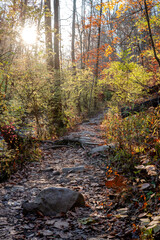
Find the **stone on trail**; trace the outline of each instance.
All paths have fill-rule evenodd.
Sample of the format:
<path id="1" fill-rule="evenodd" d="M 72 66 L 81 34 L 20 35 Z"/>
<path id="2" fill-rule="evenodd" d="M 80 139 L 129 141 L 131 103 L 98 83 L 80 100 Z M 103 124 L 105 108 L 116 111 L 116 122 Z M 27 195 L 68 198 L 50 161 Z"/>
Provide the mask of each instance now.
<path id="1" fill-rule="evenodd" d="M 100 237 L 96 236 L 98 237 L 88 238 L 88 240 L 105 240 L 106 238 Z M 107 238 L 107 239 L 108 239 L 109 238 Z M 113 238 L 112 237 L 112 239 L 113 239 Z"/>
<path id="2" fill-rule="evenodd" d="M 47 167 L 49 168 L 41 169 L 41 172 L 53 172 L 54 170 L 55 169 L 51 167 Z"/>
<path id="3" fill-rule="evenodd" d="M 105 152 L 103 151 L 109 150 L 107 151 L 115 149 L 116 145 L 112 143 L 113 144 L 104 145 L 93 148 L 90 152 L 92 154 L 100 152 Z"/>
<path id="4" fill-rule="evenodd" d="M 32 212 L 39 211 L 43 213 L 43 215 L 47 215 L 50 216 L 55 215 L 58 213 L 65 213 L 69 210 L 75 207 L 84 207 L 85 203 L 83 195 L 80 193 L 67 188 L 59 188 L 51 187 L 43 190 L 38 194 L 34 202 L 24 202 L 22 205 L 23 210 L 24 214 L 28 212 Z"/>
<path id="5" fill-rule="evenodd" d="M 62 169 L 62 172 L 65 173 L 77 173 L 75 172 L 79 173 L 77 172 L 83 172 L 85 170 L 84 167 L 85 166 L 79 166 L 77 167 L 67 167 Z"/>

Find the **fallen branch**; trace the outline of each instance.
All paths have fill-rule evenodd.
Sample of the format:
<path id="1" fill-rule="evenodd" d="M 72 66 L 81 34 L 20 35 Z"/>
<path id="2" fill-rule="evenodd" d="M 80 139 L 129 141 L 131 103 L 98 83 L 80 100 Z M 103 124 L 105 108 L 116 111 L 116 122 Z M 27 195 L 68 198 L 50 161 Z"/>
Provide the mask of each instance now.
<path id="1" fill-rule="evenodd" d="M 67 147 L 70 144 L 76 144 L 80 145 L 83 149 L 85 149 L 84 145 L 99 145 L 99 143 L 91 142 L 89 138 L 87 137 L 69 136 L 67 136 L 62 139 L 54 141 L 46 140 L 40 142 L 46 144 L 47 143 L 52 145 L 50 146 L 49 146 L 44 150 L 50 149 L 54 149 L 63 147 Z"/>
<path id="2" fill-rule="evenodd" d="M 122 118 L 128 117 L 130 115 L 137 114 L 135 113 L 140 112 L 149 108 L 150 107 L 157 107 L 160 103 L 160 96 L 157 97 L 146 101 L 145 101 L 139 104 L 135 104 L 133 108 L 126 107 L 122 108 L 121 109 L 121 114 Z"/>
<path id="3" fill-rule="evenodd" d="M 43 147 L 43 150 L 56 149 L 64 147 L 69 147 L 66 145 L 53 145 L 51 146 Z"/>
<path id="4" fill-rule="evenodd" d="M 148 86 L 142 91 L 146 91 L 149 95 L 150 94 L 158 93 L 160 89 L 160 84 L 156 84 L 158 85 L 150 86 L 152 87 Z"/>

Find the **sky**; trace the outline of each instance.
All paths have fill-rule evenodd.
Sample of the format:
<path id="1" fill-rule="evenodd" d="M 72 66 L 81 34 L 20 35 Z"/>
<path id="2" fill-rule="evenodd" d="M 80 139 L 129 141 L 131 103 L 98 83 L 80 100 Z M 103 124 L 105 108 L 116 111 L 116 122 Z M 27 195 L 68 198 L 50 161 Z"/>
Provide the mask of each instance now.
<path id="1" fill-rule="evenodd" d="M 64 50 L 62 51 L 70 51 L 71 47 L 71 40 L 72 22 L 73 4 L 73 0 L 60 0 L 60 11 L 61 27 L 61 31 L 62 45 Z M 80 12 L 81 12 L 81 0 L 77 0 L 77 11 Z"/>
<path id="2" fill-rule="evenodd" d="M 61 41 L 62 48 L 62 52 L 66 55 L 70 56 L 71 48 L 71 42 L 72 24 L 73 5 L 73 0 L 59 0 L 60 2 L 60 15 L 61 35 L 62 43 Z M 30 30 L 28 26 L 28 30 L 27 27 L 24 32 L 22 32 L 24 42 L 26 38 L 26 43 L 30 44 L 31 41 L 31 45 L 33 41 L 34 31 L 33 29 L 33 35 L 31 32 L 31 28 Z M 82 0 L 77 0 L 76 2 L 77 12 L 81 13 L 81 6 Z M 54 1 L 51 1 L 52 6 L 52 14 L 54 15 L 53 9 L 53 5 Z M 27 37 L 29 30 L 30 32 L 29 36 L 30 35 L 32 35 L 32 39 Z M 2 9 L 3 7 L 2 3 L 0 0 L 0 8 L 2 5 Z M 54 21 L 54 17 L 52 17 L 52 22 L 54 26 L 53 19 Z M 39 0 L 37 1 L 41 2 Z M 7 3 L 6 1 L 5 5 Z"/>

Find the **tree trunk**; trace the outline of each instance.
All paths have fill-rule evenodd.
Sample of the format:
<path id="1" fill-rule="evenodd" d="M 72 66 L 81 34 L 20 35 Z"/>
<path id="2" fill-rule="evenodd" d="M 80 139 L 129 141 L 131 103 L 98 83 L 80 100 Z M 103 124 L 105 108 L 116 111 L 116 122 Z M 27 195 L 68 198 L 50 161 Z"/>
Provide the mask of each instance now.
<path id="1" fill-rule="evenodd" d="M 72 37 L 71 52 L 71 56 L 73 67 L 75 67 L 75 22 L 76 8 L 76 0 L 73 0 L 73 12 L 72 27 Z"/>
<path id="2" fill-rule="evenodd" d="M 86 41 L 85 37 L 86 38 L 85 23 L 85 0 L 82 0 L 82 40 L 83 38 L 82 42 L 83 40 L 82 51 L 82 62 L 81 69 L 85 69 L 85 61 L 86 63 L 85 56 L 86 44 L 85 40 Z"/>
<path id="3" fill-rule="evenodd" d="M 101 27 L 102 11 L 102 6 L 103 0 L 101 0 L 100 3 L 101 7 L 100 8 L 100 12 L 99 21 L 98 32 L 97 47 L 97 56 L 96 60 L 95 75 L 94 84 L 95 90 L 94 105 L 95 110 L 97 107 L 97 98 L 96 94 L 97 96 L 96 89 L 97 84 L 99 73 L 99 64 L 100 48 L 101 32 Z"/>
<path id="4" fill-rule="evenodd" d="M 89 59 L 89 53 L 90 49 L 91 37 L 92 21 L 93 9 L 93 2 L 94 1 L 90 0 L 91 8 L 90 12 L 91 10 L 90 15 L 90 24 L 88 36 L 88 40 L 87 53 L 87 62 Z"/>
<path id="5" fill-rule="evenodd" d="M 154 55 L 155 58 L 158 63 L 158 64 L 160 68 L 160 60 L 157 55 L 154 42 L 152 33 L 151 29 L 150 20 L 149 16 L 147 3 L 146 0 L 144 0 L 145 11 L 147 23 L 148 25 L 148 29 L 150 38 L 153 51 Z"/>
<path id="6" fill-rule="evenodd" d="M 35 49 L 35 55 L 37 59 L 38 57 L 38 43 L 40 32 L 40 26 L 42 15 L 43 0 L 41 0 L 40 8 L 40 12 L 38 17 L 37 28 L 36 44 Z"/>
<path id="7" fill-rule="evenodd" d="M 80 47 L 80 62 L 81 64 L 80 65 L 82 70 L 83 66 L 83 29 L 82 31 L 81 26 L 78 19 L 78 15 L 77 18 L 77 26 L 79 35 Z"/>
<path id="8" fill-rule="evenodd" d="M 23 28 L 25 24 L 26 13 L 27 3 L 28 5 L 28 0 L 21 0 L 21 14 L 20 16 L 21 20 L 21 24 Z"/>
<path id="9" fill-rule="evenodd" d="M 53 60 L 53 56 L 52 39 L 52 34 L 51 17 L 51 4 L 50 0 L 45 0 L 45 31 L 46 45 L 47 61 L 47 66 L 48 70 L 52 71 L 54 66 Z"/>
<path id="10" fill-rule="evenodd" d="M 101 26 L 102 12 L 102 2 L 104 1 L 101 0 L 100 5 L 101 5 L 100 10 L 99 24 L 98 28 L 98 32 L 97 47 L 97 51 L 96 66 L 96 70 L 95 74 L 96 80 L 95 84 L 97 84 L 97 81 L 99 73 L 99 62 L 100 48 L 101 33 Z"/>
<path id="11" fill-rule="evenodd" d="M 62 108 L 61 89 L 61 81 L 60 70 L 59 51 L 59 0 L 54 0 L 54 26 L 55 30 L 54 35 L 54 44 L 55 60 L 54 64 L 55 68 L 54 73 L 54 78 L 53 95 L 49 101 L 48 105 L 49 113 L 50 131 L 51 135 L 53 133 L 59 135 L 61 134 L 61 130 L 62 130 L 64 126 L 63 119 L 64 119 L 63 114 Z"/>
<path id="12" fill-rule="evenodd" d="M 54 0 L 54 32 L 55 30 L 54 37 L 54 44 L 55 60 L 55 69 L 58 69 L 59 71 L 60 67 L 59 54 L 59 0 Z"/>

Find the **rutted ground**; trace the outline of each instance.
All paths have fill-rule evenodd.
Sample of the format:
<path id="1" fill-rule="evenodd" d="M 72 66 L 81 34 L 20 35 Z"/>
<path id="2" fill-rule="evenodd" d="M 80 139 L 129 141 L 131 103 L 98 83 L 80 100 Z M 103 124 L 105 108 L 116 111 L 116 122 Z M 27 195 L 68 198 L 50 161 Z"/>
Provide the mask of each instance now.
<path id="1" fill-rule="evenodd" d="M 22 171 L 19 171 L 6 182 L 0 185 L 0 232 L 1 240 L 20 239 L 30 239 L 34 240 L 39 239 L 91 239 L 89 238 L 105 234 L 108 227 L 106 215 L 102 205 L 105 200 L 105 175 L 104 158 L 101 163 L 101 159 L 92 157 L 88 154 L 95 146 L 105 144 L 102 138 L 102 133 L 99 125 L 102 117 L 100 114 L 97 118 L 93 118 L 88 122 L 81 124 L 78 128 L 76 132 L 71 134 L 73 136 L 80 137 L 86 140 L 90 144 L 84 144 L 83 147 L 78 145 L 71 145 L 56 149 L 52 149 L 52 144 L 48 143 L 42 145 L 43 157 L 41 161 L 27 164 Z M 78 208 L 73 211 L 68 212 L 66 215 L 61 215 L 54 217 L 45 217 L 40 213 L 37 215 L 31 214 L 23 215 L 22 210 L 22 203 L 26 200 L 32 200 L 43 188 L 50 187 L 66 187 L 81 192 L 85 198 L 86 206 L 85 208 Z M 107 239 L 104 235 L 103 238 Z"/>

